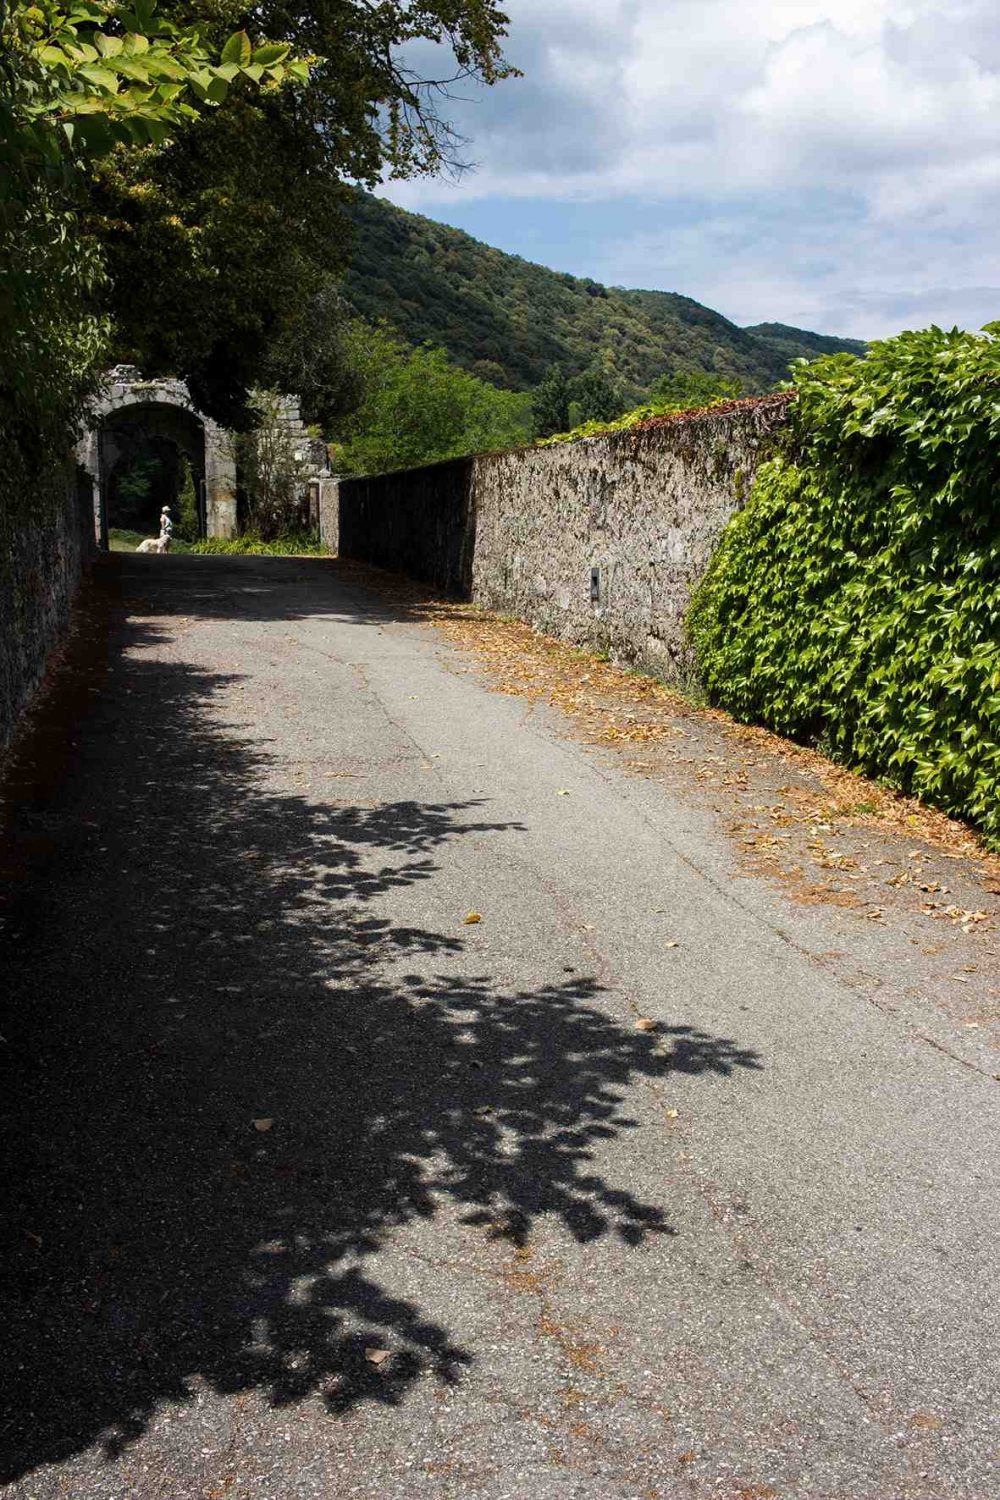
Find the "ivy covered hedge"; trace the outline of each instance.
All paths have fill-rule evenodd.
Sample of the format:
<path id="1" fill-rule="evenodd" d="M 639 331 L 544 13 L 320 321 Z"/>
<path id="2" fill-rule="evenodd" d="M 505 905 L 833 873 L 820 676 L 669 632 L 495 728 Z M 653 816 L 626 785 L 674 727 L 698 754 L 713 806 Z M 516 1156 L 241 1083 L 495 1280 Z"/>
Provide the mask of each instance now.
<path id="1" fill-rule="evenodd" d="M 1000 322 L 975 335 L 934 328 L 873 344 L 866 360 L 838 354 L 796 369 L 797 394 L 783 451 L 760 469 L 747 507 L 732 520 L 690 609 L 688 624 L 710 698 L 742 720 L 761 722 L 787 735 L 819 744 L 840 761 L 977 824 L 993 847 L 1000 847 Z"/>

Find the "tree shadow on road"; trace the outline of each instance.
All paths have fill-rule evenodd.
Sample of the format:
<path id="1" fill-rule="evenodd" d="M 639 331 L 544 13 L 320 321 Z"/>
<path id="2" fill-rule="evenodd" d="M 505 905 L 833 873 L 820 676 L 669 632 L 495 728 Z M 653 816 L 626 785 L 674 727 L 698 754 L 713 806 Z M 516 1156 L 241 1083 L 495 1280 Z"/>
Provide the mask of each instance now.
<path id="1" fill-rule="evenodd" d="M 337 807 L 273 790 L 267 755 L 226 725 L 216 706 L 233 679 L 143 653 L 157 639 L 152 625 L 121 629 L 99 693 L 78 667 L 70 696 L 55 694 L 12 784 L 22 794 L 11 814 L 0 942 L 7 992 L 1 1112 L 6 1166 L 0 1482 L 99 1444 L 114 1459 L 164 1404 L 189 1402 L 199 1385 L 225 1394 L 260 1389 L 277 1405 L 320 1394 L 334 1413 L 366 1400 L 397 1403 L 424 1370 L 453 1382 L 476 1357 L 440 1319 L 384 1283 L 378 1254 L 396 1228 L 449 1213 L 488 1234 L 524 1244 L 541 1215 L 560 1220 L 577 1242 L 615 1233 L 630 1245 L 670 1229 L 663 1204 L 644 1202 L 597 1170 L 594 1146 L 630 1129 L 629 1086 L 678 1071 L 721 1074 L 759 1064 L 753 1053 L 689 1027 L 645 1035 L 610 1018 L 595 980 L 576 975 L 512 993 L 481 972 L 464 974 L 461 936 L 394 922 L 393 892 L 436 877 L 439 856 L 453 841 L 507 831 L 475 803 Z M 54 783 L 42 774 L 45 739 L 75 749 Z M 393 1352 L 384 1365 L 370 1362 L 373 1345 Z"/>

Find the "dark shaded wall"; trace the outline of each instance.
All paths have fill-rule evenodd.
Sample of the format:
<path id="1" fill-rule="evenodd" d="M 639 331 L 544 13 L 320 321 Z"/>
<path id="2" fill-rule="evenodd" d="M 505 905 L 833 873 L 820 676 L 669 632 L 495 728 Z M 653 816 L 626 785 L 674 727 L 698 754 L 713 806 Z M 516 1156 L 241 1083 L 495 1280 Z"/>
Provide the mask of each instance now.
<path id="1" fill-rule="evenodd" d="M 0 441 L 0 451 L 7 462 L 0 484 L 0 755 L 7 749 L 18 720 L 42 681 L 49 656 L 60 645 L 68 623 L 71 605 L 95 550 L 92 488 L 70 462 L 30 471 Z"/>
<path id="2" fill-rule="evenodd" d="M 465 458 L 418 469 L 368 478 L 341 481 L 339 488 L 339 554 L 423 581 L 448 594 L 467 597 L 471 591 L 475 536 L 475 516 L 472 495 L 474 465 L 480 460 Z"/>

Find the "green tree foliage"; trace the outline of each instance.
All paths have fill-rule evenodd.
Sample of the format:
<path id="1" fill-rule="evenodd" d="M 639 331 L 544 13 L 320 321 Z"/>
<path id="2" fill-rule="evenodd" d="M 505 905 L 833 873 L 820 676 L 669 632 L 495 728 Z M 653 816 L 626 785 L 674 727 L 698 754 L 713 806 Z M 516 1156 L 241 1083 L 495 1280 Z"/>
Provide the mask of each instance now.
<path id="1" fill-rule="evenodd" d="M 360 314 L 370 320 L 387 319 L 414 346 L 426 340 L 445 348 L 453 361 L 474 373 L 478 361 L 490 361 L 505 371 L 502 383 L 519 390 L 535 389 L 553 366 L 561 366 L 571 379 L 597 363 L 609 369 L 622 384 L 623 409 L 644 400 L 651 384 L 666 370 L 701 370 L 741 382 L 749 395 L 787 380 L 790 360 L 801 355 L 812 357 L 814 335 L 804 334 L 796 345 L 792 329 L 781 345 L 738 326 L 689 298 L 665 292 L 601 288 L 594 283 L 536 265 L 483 244 L 465 234 L 364 194 L 348 206 L 357 239 L 343 291 Z M 831 339 L 834 348 L 862 353 L 862 344 Z"/>
<path id="2" fill-rule="evenodd" d="M 859 340 L 843 339 L 806 331 L 787 325 L 772 322 L 748 326 L 744 331 L 768 346 L 788 364 L 796 358 L 812 359 L 825 354 L 848 352 L 862 356 L 866 351 L 866 344 Z"/>
<path id="3" fill-rule="evenodd" d="M 357 358 L 363 372 L 364 394 L 360 407 L 343 432 L 345 440 L 337 453 L 338 464 L 350 472 L 365 474 L 415 466 L 466 454 L 516 446 L 530 440 L 530 397 L 500 390 L 451 365 L 444 351 L 427 345 L 411 351 L 385 326 L 360 330 Z"/>
<path id="4" fill-rule="evenodd" d="M 739 398 L 743 393 L 743 382 L 737 378 L 723 376 L 707 371 L 680 370 L 662 375 L 650 388 L 649 401 L 679 410 L 694 409 L 710 405 L 714 402 Z"/>
<path id="5" fill-rule="evenodd" d="M 690 611 L 689 623 L 703 679 L 712 698 L 740 718 L 825 745 L 840 760 L 977 823 L 996 848 L 1000 837 L 1000 323 L 977 335 L 932 329 L 873 344 L 865 361 L 839 354 L 799 367 L 789 449 L 761 468 L 747 508 L 732 521 Z"/>
<path id="6" fill-rule="evenodd" d="M 276 98 L 246 94 L 189 129 L 167 150 L 119 151 L 102 164 L 92 180 L 87 222 L 101 246 L 114 290 L 113 357 L 150 373 L 176 373 L 187 380 L 197 405 L 231 429 L 249 425 L 248 391 L 256 386 L 282 382 L 271 368 L 276 343 L 290 351 L 293 338 L 310 339 L 316 326 L 302 327 L 304 314 L 338 265 L 343 245 L 334 228 L 343 191 L 335 180 L 313 170 L 302 170 L 298 124 L 289 120 Z"/>
<path id="7" fill-rule="evenodd" d="M 500 49 L 506 19 L 490 0 L 314 0 L 308 5 L 216 0 L 51 0 L 29 5 L 0 0 L 0 396 L 6 429 L 16 424 L 40 451 L 51 445 L 45 421 L 65 429 L 108 349 L 155 372 L 187 376 L 204 407 L 224 420 L 239 416 L 248 387 L 264 372 L 267 348 L 299 303 L 315 293 L 343 247 L 330 223 L 340 177 L 364 181 L 435 169 L 457 146 L 439 109 L 443 82 L 408 72 L 402 53 L 420 40 L 441 43 L 458 76 L 491 83 L 509 72 Z M 279 39 L 251 44 L 247 29 Z"/>
<path id="8" fill-rule="evenodd" d="M 278 84 L 293 76 L 306 83 L 311 60 L 290 58 L 289 45 L 268 43 L 253 49 L 246 31 L 237 31 L 223 43 L 217 61 L 197 26 L 175 24 L 165 7 L 152 0 L 134 0 L 121 4 L 106 0 L 33 0 L 29 6 L 7 6 L 6 36 L 19 55 L 23 72 L 9 124 L 17 134 L 20 156 L 58 167 L 70 152 L 93 158 L 105 155 L 117 144 L 162 144 L 178 127 L 199 117 L 199 106 L 223 104 L 234 81 L 243 76 L 258 84 Z"/>
<path id="9" fill-rule="evenodd" d="M 265 376 L 272 387 L 297 394 L 304 420 L 331 434 L 343 424 L 361 403 L 371 360 L 367 351 L 372 337 L 342 296 L 337 282 L 328 279 L 315 294 L 295 307 L 279 335 L 268 345 Z"/>
<path id="10" fill-rule="evenodd" d="M 532 407 L 536 435 L 543 438 L 565 431 L 570 427 L 570 406 L 571 394 L 570 383 L 562 366 L 552 365 L 532 394 Z"/>
<path id="11" fill-rule="evenodd" d="M 166 150 L 118 153 L 94 176 L 88 222 L 104 251 L 115 290 L 114 357 L 138 364 L 145 372 L 183 375 L 201 407 L 230 427 L 248 421 L 247 391 L 275 379 L 270 352 L 275 341 L 289 349 L 291 326 L 346 262 L 351 229 L 341 211 L 347 181 L 373 184 L 383 177 L 434 171 L 460 150 L 443 113 L 447 81 L 422 77 L 405 63 L 419 43 L 434 42 L 456 78 L 490 84 L 510 73 L 500 50 L 506 18 L 490 0 L 310 0 L 309 5 L 273 0 L 252 7 L 240 0 L 165 0 L 219 45 L 234 26 L 251 26 L 292 46 L 293 53 L 317 57 L 306 86 L 293 89 L 233 87 L 222 108 L 193 122 Z"/>
<path id="12" fill-rule="evenodd" d="M 180 481 L 176 496 L 177 516 L 175 524 L 175 535 L 181 539 L 192 543 L 198 540 L 200 533 L 200 522 L 196 489 L 194 476 L 190 462 L 186 456 L 182 456 L 180 466 Z"/>
<path id="13" fill-rule="evenodd" d="M 596 365 L 586 370 L 570 382 L 570 398 L 571 420 L 576 424 L 591 422 L 608 422 L 621 414 L 629 405 L 620 382 L 606 366 Z"/>
<path id="14" fill-rule="evenodd" d="M 137 455 L 130 463 L 124 464 L 115 477 L 116 506 L 113 521 L 119 527 L 139 527 L 150 522 L 149 511 L 154 507 L 153 492 L 161 475 L 161 464 L 158 456 L 148 452 Z"/>
<path id="15" fill-rule="evenodd" d="M 285 399 L 277 392 L 260 391 L 254 394 L 253 403 L 255 420 L 252 429 L 235 439 L 237 468 L 241 477 L 242 493 L 248 530 L 267 543 L 301 528 L 304 484 L 308 467 L 298 456 L 296 441 L 287 419 Z"/>
<path id="16" fill-rule="evenodd" d="M 505 60 L 502 49 L 508 18 L 493 0 L 300 0 L 194 0 L 196 12 L 223 31 L 235 23 L 252 25 L 265 34 L 291 42 L 296 53 L 320 56 L 303 100 L 295 102 L 323 147 L 325 168 L 356 181 L 375 185 L 387 170 L 396 177 L 431 172 L 456 161 L 461 145 L 441 111 L 450 89 L 475 84 L 491 85 L 517 72 Z M 443 70 L 430 75 L 416 71 L 413 60 L 432 42 Z"/>
<path id="17" fill-rule="evenodd" d="M 41 0 L 36 5 L 0 4 L 0 416 L 5 443 L 15 443 L 29 464 L 38 462 L 46 449 L 64 442 L 108 345 L 107 280 L 99 247 L 79 230 L 76 214 L 86 176 L 96 159 L 114 147 L 161 141 L 205 109 L 223 102 L 236 79 L 275 87 L 293 77 L 302 81 L 309 75 L 307 62 L 290 58 L 287 44 L 253 49 L 244 31 L 235 34 L 214 54 L 194 27 L 176 25 L 149 0 L 125 6 L 100 0 L 75 0 L 68 6 Z"/>
<path id="18" fill-rule="evenodd" d="M 739 396 L 740 383 L 705 373 L 686 373 L 663 377 L 655 384 L 648 400 L 639 405 L 608 419 L 593 418 L 581 421 L 567 430 L 546 435 L 539 433 L 537 440 L 540 446 L 545 446 L 599 436 L 637 426 L 649 419 L 730 402 Z M 581 408 L 571 401 L 568 409 L 575 416 Z M 567 389 L 571 394 L 575 383 L 569 382 Z M 605 409 L 618 404 L 608 402 Z"/>
<path id="19" fill-rule="evenodd" d="M 118 464 L 110 477 L 108 502 L 109 526 L 118 530 L 137 531 L 144 535 L 156 534 L 160 509 L 165 505 L 171 507 L 175 538 L 194 542 L 199 536 L 198 504 L 194 475 L 189 459 L 168 439 L 154 437 L 145 440 Z"/>

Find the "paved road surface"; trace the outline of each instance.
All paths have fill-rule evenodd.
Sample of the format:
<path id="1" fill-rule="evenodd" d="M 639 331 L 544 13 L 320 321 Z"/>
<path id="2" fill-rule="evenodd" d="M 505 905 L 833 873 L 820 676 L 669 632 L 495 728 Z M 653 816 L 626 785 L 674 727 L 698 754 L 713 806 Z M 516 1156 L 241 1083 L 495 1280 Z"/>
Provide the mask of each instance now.
<path id="1" fill-rule="evenodd" d="M 111 564 L 112 655 L 104 673 L 94 652 L 40 731 L 36 784 L 22 772 L 2 941 L 7 979 L 2 1110 L 10 1172 L 1 1380 L 0 1485 L 10 1497 L 158 1500 L 721 1498 L 725 1500 L 994 1500 L 998 1483 L 997 1086 L 814 962 L 826 917 L 797 917 L 764 883 L 732 884 L 727 847 L 662 788 L 626 776 L 518 700 L 490 694 L 426 628 L 402 621 L 327 562 L 169 557 Z"/>

